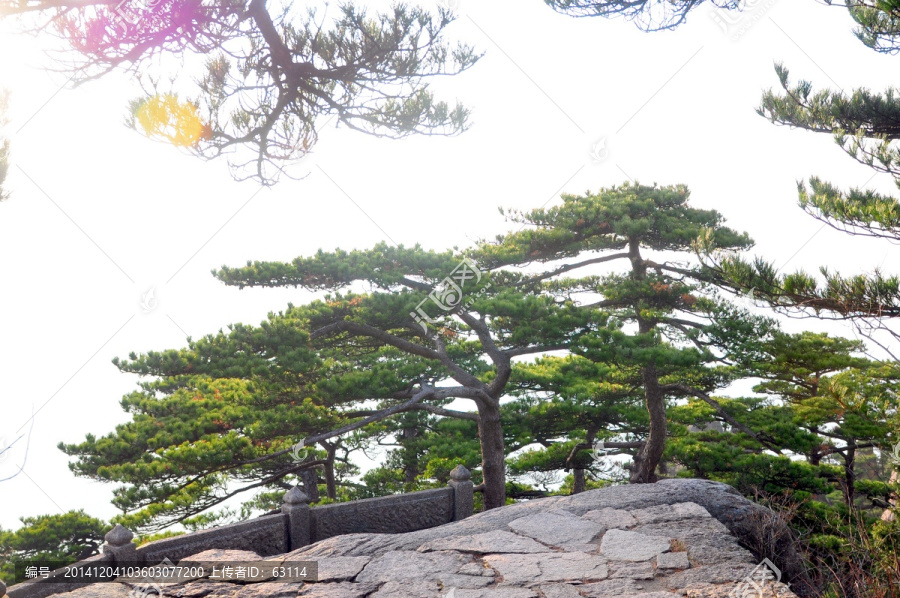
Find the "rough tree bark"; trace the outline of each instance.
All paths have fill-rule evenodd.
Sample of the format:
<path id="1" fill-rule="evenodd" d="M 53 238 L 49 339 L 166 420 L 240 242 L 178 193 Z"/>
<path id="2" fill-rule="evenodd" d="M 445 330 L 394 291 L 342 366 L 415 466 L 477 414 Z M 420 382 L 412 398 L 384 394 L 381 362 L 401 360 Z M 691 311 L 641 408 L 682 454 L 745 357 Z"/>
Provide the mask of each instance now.
<path id="1" fill-rule="evenodd" d="M 410 459 L 407 457 L 404 462 L 403 468 L 404 470 L 404 480 L 406 484 L 414 484 L 419 473 L 416 459 Z M 419 436 L 419 429 L 412 427 L 404 427 L 401 431 L 401 435 L 404 440 L 411 440 Z"/>
<path id="2" fill-rule="evenodd" d="M 651 483 L 657 481 L 656 468 L 661 460 L 665 447 L 667 428 L 664 394 L 660 386 L 656 366 L 651 364 L 642 368 L 642 378 L 644 386 L 645 402 L 650 418 L 650 431 L 646 443 L 635 457 L 630 479 L 630 483 Z"/>
<path id="3" fill-rule="evenodd" d="M 844 457 L 844 474 L 843 491 L 845 504 L 851 509 L 853 508 L 853 503 L 855 495 L 855 457 L 856 447 L 853 445 L 847 445 Z"/>
<path id="4" fill-rule="evenodd" d="M 500 416 L 499 404 L 492 401 L 478 400 L 477 404 L 480 417 L 478 431 L 482 454 L 482 471 L 485 482 L 485 488 L 483 494 L 484 510 L 505 506 L 505 468 L 504 441 Z"/>
<path id="5" fill-rule="evenodd" d="M 327 453 L 326 463 L 324 467 L 324 474 L 326 486 L 326 496 L 330 499 L 337 500 L 336 492 L 335 471 L 334 466 L 337 444 L 323 441 L 319 443 L 326 449 Z"/>
<path id="6" fill-rule="evenodd" d="M 572 494 L 577 494 L 585 491 L 586 489 L 585 469 L 577 465 L 573 467 L 573 485 Z M 596 434 L 596 430 L 593 428 L 588 428 L 586 433 L 585 442 L 589 447 L 593 447 Z M 576 451 L 574 449 L 570 455 L 570 459 L 574 456 Z"/>
<path id="7" fill-rule="evenodd" d="M 585 473 L 583 468 L 575 468 L 573 471 L 573 485 L 572 494 L 576 494 L 584 492 L 586 489 Z"/>

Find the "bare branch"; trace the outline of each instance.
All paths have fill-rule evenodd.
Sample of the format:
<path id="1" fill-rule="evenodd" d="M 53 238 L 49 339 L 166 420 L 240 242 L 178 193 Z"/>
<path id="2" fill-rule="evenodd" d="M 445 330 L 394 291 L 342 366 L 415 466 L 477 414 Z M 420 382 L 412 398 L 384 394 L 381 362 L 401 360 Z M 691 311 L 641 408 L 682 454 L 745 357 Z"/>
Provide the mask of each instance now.
<path id="1" fill-rule="evenodd" d="M 337 429 L 310 437 L 304 438 L 303 445 L 310 445 L 323 440 L 344 434 L 351 431 L 358 429 L 373 422 L 378 421 L 407 409 L 412 406 L 430 396 L 434 396 L 435 390 L 433 387 L 425 387 L 417 393 L 408 401 L 402 404 L 390 407 L 376 414 L 354 423 L 341 427 Z"/>

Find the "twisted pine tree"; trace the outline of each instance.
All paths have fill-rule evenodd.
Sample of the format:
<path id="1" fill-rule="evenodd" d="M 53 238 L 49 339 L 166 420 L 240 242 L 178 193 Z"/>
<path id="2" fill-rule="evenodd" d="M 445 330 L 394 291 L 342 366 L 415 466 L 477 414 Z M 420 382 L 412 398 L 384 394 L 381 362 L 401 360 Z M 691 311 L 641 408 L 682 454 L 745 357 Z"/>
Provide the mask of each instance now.
<path id="1" fill-rule="evenodd" d="M 675 263 L 669 258 L 687 259 L 693 242 L 700 233 L 724 251 L 747 248 L 751 240 L 724 226 L 719 213 L 690 207 L 687 188 L 629 184 L 579 196 L 565 196 L 559 207 L 510 214 L 521 229 L 481 243 L 466 252 L 438 252 L 380 244 L 369 250 L 323 252 L 286 262 L 252 262 L 241 268 L 224 267 L 214 274 L 232 286 L 296 286 L 330 293 L 324 298 L 271 315 L 258 327 L 241 325 L 190 343 L 187 348 L 143 355 L 117 362 L 122 369 L 154 378 L 122 402 L 134 419 L 107 436 L 62 448 L 76 458 L 75 473 L 127 484 L 117 491 L 117 502 L 142 524 L 179 521 L 249 488 L 275 489 L 289 476 L 316 463 L 292 461 L 292 449 L 301 438 L 305 447 L 355 433 L 397 414 L 414 411 L 475 421 L 480 445 L 485 509 L 505 505 L 505 448 L 500 402 L 515 389 L 513 373 L 530 357 L 557 350 L 637 372 L 650 424 L 647 436 L 638 439 L 632 481 L 653 482 L 666 437 L 665 402 L 690 394 L 717 406 L 707 392 L 731 379 L 726 360 L 748 340 L 764 334 L 762 325 L 711 296 L 696 266 Z M 451 409 L 447 404 L 456 398 L 471 401 L 475 412 Z M 616 262 L 626 266 L 622 273 L 608 271 Z M 362 282 L 371 290 L 354 293 Z M 587 377 L 605 370 L 591 367 Z"/>
<path id="2" fill-rule="evenodd" d="M 768 335 L 769 321 L 751 316 L 718 299 L 692 254 L 695 242 L 701 237 L 725 253 L 746 249 L 753 244 L 747 236 L 724 226 L 719 212 L 689 207 L 689 190 L 683 186 L 662 187 L 625 184 L 585 198 L 565 195 L 562 206 L 512 214 L 512 219 L 525 225 L 521 231 L 502 237 L 496 245 L 485 247 L 501 265 L 522 261 L 555 262 L 576 256 L 580 258 L 575 264 L 558 266 L 557 275 L 588 265 L 606 265 L 581 275 L 550 282 L 547 286 L 566 299 L 582 298 L 582 305 L 607 311 L 611 325 L 581 335 L 569 350 L 592 361 L 620 368 L 635 368 L 639 372 L 640 386 L 649 420 L 649 434 L 633 458 L 630 477 L 633 483 L 654 482 L 667 437 L 666 404 L 680 397 L 695 396 L 722 410 L 707 392 L 732 380 L 728 363 L 758 339 Z M 586 250 L 597 256 L 584 259 L 578 254 Z M 611 270 L 607 265 L 624 264 L 622 271 Z M 729 417 L 729 423 L 741 427 L 740 423 Z"/>

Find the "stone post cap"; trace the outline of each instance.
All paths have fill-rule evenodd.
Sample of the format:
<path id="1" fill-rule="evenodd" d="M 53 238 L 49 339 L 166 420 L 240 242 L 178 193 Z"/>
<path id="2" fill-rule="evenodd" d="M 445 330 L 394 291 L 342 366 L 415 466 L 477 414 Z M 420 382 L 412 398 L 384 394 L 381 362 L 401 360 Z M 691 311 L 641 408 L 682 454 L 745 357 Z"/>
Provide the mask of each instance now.
<path id="1" fill-rule="evenodd" d="M 124 546 L 130 543 L 134 537 L 134 534 L 129 530 L 120 524 L 117 524 L 114 528 L 105 535 L 104 538 L 107 544 L 114 547 Z"/>
<path id="2" fill-rule="evenodd" d="M 2 598 L 6 593 L 7 588 L 3 581 L 1 579 L 0 582 L 0 598 Z"/>
<path id="3" fill-rule="evenodd" d="M 299 486 L 294 486 L 292 489 L 285 493 L 284 498 L 284 504 L 290 505 L 309 504 L 309 497 L 301 490 Z"/>
<path id="4" fill-rule="evenodd" d="M 462 465 L 458 464 L 450 473 L 450 479 L 457 482 L 470 481 L 471 477 L 471 472 Z"/>

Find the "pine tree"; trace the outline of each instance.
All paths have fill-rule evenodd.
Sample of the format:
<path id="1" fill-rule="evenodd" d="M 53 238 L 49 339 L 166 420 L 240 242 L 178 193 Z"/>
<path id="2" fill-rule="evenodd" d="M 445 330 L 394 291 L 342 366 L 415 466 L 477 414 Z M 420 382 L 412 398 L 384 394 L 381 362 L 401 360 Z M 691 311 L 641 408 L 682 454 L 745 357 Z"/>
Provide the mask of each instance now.
<path id="1" fill-rule="evenodd" d="M 563 196 L 562 206 L 513 214 L 513 220 L 527 227 L 503 238 L 491 249 L 501 264 L 524 259 L 545 262 L 565 259 L 587 249 L 597 256 L 581 263 L 605 264 L 618 263 L 626 265 L 622 272 L 607 272 L 562 280 L 552 286 L 567 298 L 586 291 L 596 294 L 598 300 L 588 305 L 608 311 L 612 325 L 581 335 L 570 349 L 594 362 L 620 367 L 638 367 L 650 431 L 642 448 L 634 457 L 630 479 L 636 483 L 653 482 L 664 450 L 666 435 L 666 403 L 678 397 L 695 396 L 714 404 L 708 392 L 730 380 L 727 368 L 705 367 L 727 359 L 740 349 L 741 340 L 765 336 L 769 321 L 753 318 L 716 299 L 699 266 L 682 263 L 692 257 L 692 247 L 700 235 L 724 253 L 747 249 L 753 242 L 745 235 L 724 226 L 719 212 L 689 207 L 689 190 L 683 186 L 660 187 L 628 184 L 585 197 Z M 678 372 L 694 369 L 694 377 L 688 382 L 678 377 Z M 556 271 L 561 274 L 574 268 L 563 266 Z"/>
<path id="2" fill-rule="evenodd" d="M 900 316 L 900 278 L 876 268 L 873 273 L 846 276 L 823 265 L 819 270 L 820 278 L 804 271 L 782 274 L 774 264 L 763 259 L 747 260 L 733 256 L 721 258 L 710 254 L 710 264 L 725 283 L 768 303 L 778 311 L 798 315 L 813 314 L 817 317 L 852 321 L 865 336 L 896 357 L 891 348 L 878 340 L 879 332 L 885 332 L 898 339 L 900 335 L 891 325 L 892 319 Z M 806 80 L 791 85 L 788 70 L 780 64 L 775 66 L 784 93 L 765 92 L 758 112 L 774 123 L 830 134 L 851 157 L 879 172 L 890 174 L 900 186 L 900 152 L 893 143 L 900 138 L 900 98 L 893 87 L 880 94 L 862 88 L 848 94 L 842 91 L 823 90 L 813 93 L 812 84 Z M 849 234 L 894 241 L 900 238 L 900 203 L 895 197 L 870 190 L 854 188 L 844 191 L 814 175 L 808 182 L 798 182 L 799 205 L 811 216 L 836 229 Z"/>
<path id="3" fill-rule="evenodd" d="M 455 17 L 444 8 L 435 13 L 400 3 L 386 13 L 372 14 L 349 3 L 336 8 L 333 17 L 327 6 L 293 9 L 290 4 L 275 6 L 265 0 L 233 0 L 210 2 L 195 0 L 155 0 L 150 2 L 0 1 L 0 17 L 15 18 L 23 28 L 39 35 L 57 34 L 70 48 L 59 57 L 76 82 L 99 78 L 117 69 L 138 76 L 146 93 L 131 103 L 130 125 L 190 149 L 205 159 L 227 155 L 237 179 L 252 178 L 271 185 L 290 162 L 306 155 L 317 142 L 319 129 L 330 121 L 369 134 L 397 138 L 415 134 L 457 134 L 467 127 L 468 109 L 436 100 L 426 82 L 432 76 L 461 73 L 480 58 L 469 46 L 445 44 L 445 30 Z M 197 82 L 182 81 L 183 74 L 196 75 Z M 168 89 L 160 82 L 173 81 Z"/>
<path id="4" fill-rule="evenodd" d="M 0 578 L 10 585 L 14 578 L 14 566 L 16 562 L 33 563 L 55 562 L 61 566 L 99 554 L 104 536 L 112 526 L 88 515 L 81 510 L 59 514 L 20 518 L 23 526 L 15 531 L 0 530 Z"/>
<path id="5" fill-rule="evenodd" d="M 648 414 L 642 403 L 640 367 L 618 367 L 592 361 L 578 354 L 564 357 L 545 356 L 530 364 L 522 364 L 514 373 L 512 383 L 519 398 L 504 406 L 515 414 L 507 428 L 509 433 L 540 445 L 540 449 L 532 449 L 508 461 L 510 470 L 515 475 L 551 474 L 559 471 L 572 472 L 571 491 L 576 494 L 587 489 L 590 477 L 621 481 L 621 470 L 602 460 L 622 454 L 633 456 L 642 448 L 649 431 Z"/>
<path id="6" fill-rule="evenodd" d="M 118 504 L 126 510 L 143 509 L 134 521 L 146 526 L 155 518 L 179 521 L 248 488 L 273 489 L 288 476 L 319 463 L 291 462 L 292 447 L 302 438 L 305 447 L 373 432 L 369 426 L 411 410 L 475 422 L 480 446 L 485 509 L 505 505 L 506 438 L 500 401 L 516 387 L 510 383 L 518 363 L 548 351 L 568 351 L 609 367 L 626 367 L 638 372 L 650 424 L 630 476 L 634 482 L 652 482 L 666 439 L 665 403 L 681 396 L 697 396 L 715 406 L 707 392 L 731 379 L 726 367 L 707 367 L 741 349 L 742 341 L 765 334 L 765 325 L 706 295 L 699 269 L 667 261 L 674 251 L 686 254 L 701 231 L 723 251 L 745 249 L 751 240 L 724 226 L 719 213 L 690 207 L 687 188 L 629 184 L 579 196 L 565 196 L 559 207 L 509 215 L 520 229 L 467 250 L 439 252 L 380 244 L 369 250 L 321 252 L 286 263 L 252 262 L 241 268 L 222 267 L 215 276 L 233 286 L 296 286 L 329 293 L 326 298 L 270 315 L 260 326 L 233 325 L 231 330 L 190 342 L 186 349 L 149 353 L 116 362 L 122 370 L 155 377 L 122 402 L 134 418 L 110 435 L 62 448 L 77 459 L 72 468 L 78 474 L 130 484 L 116 491 Z M 447 404 L 456 398 L 473 402 L 475 413 L 450 409 Z M 402 458 L 403 467 L 417 467 L 414 453 Z M 231 479 L 246 483 L 239 490 L 223 490 Z M 616 262 L 627 266 L 622 273 L 603 272 Z M 372 290 L 353 293 L 362 283 Z"/>
<path id="7" fill-rule="evenodd" d="M 752 390 L 772 399 L 753 397 L 718 400 L 736 417 L 761 436 L 775 439 L 769 447 L 732 430 L 726 435 L 701 431 L 696 434 L 682 434 L 673 444 L 673 457 L 687 466 L 693 475 L 712 476 L 732 484 L 747 494 L 757 489 L 772 492 L 802 489 L 811 490 L 822 483 L 810 481 L 818 477 L 840 488 L 845 504 L 852 509 L 857 495 L 857 455 L 869 449 L 881 447 L 895 437 L 898 379 L 900 372 L 893 364 L 882 364 L 858 355 L 866 349 L 861 342 L 817 333 L 788 334 L 779 332 L 761 346 L 761 352 L 743 366 L 744 376 L 757 381 Z M 716 414 L 704 406 L 694 404 L 675 411 L 681 422 L 716 421 Z M 868 494 L 874 505 L 884 508 L 889 492 L 886 487 L 868 484 Z M 795 470 L 796 478 L 767 476 L 765 467 L 783 469 L 789 465 Z M 790 459 L 791 464 L 767 465 L 774 447 L 779 459 Z M 801 457 L 811 468 L 799 467 L 797 457 Z"/>

